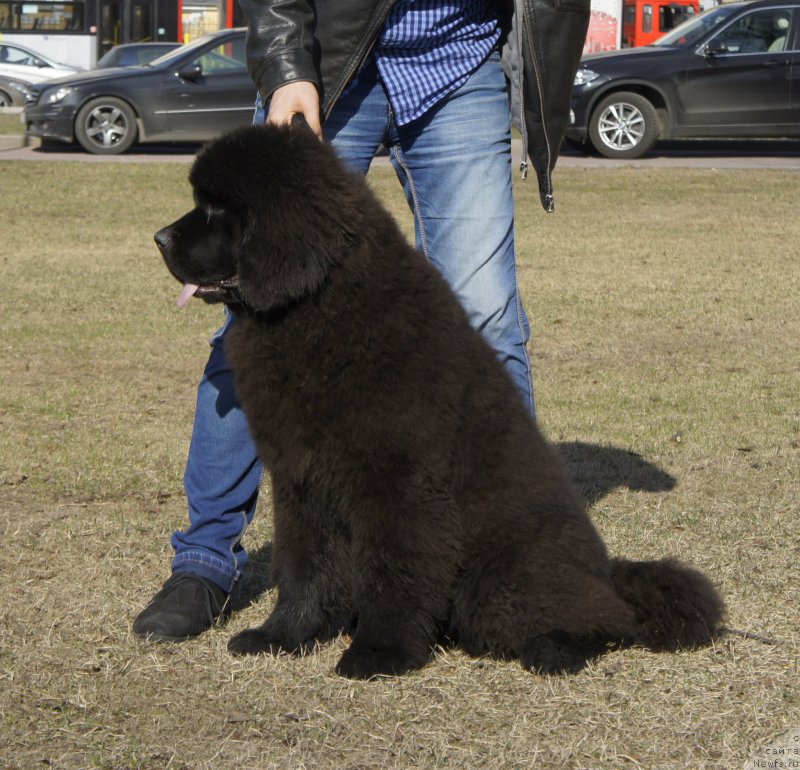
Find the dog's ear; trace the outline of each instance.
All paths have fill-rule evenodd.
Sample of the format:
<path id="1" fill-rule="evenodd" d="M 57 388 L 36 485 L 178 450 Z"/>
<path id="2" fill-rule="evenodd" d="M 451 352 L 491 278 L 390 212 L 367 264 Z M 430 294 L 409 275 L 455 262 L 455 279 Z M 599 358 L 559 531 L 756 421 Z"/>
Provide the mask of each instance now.
<path id="1" fill-rule="evenodd" d="M 267 312 L 283 308 L 298 300 L 316 293 L 324 284 L 333 260 L 330 248 L 319 248 L 312 238 L 305 237 L 306 221 L 293 222 L 288 227 L 301 229 L 282 238 L 275 232 L 270 232 L 269 220 L 255 213 L 250 213 L 248 230 L 240 243 L 237 256 L 240 293 L 245 303 L 257 312 Z M 332 233 L 331 238 L 337 240 Z"/>
<path id="2" fill-rule="evenodd" d="M 240 292 L 246 304 L 255 310 L 265 312 L 281 308 L 319 291 L 328 278 L 332 268 L 343 261 L 354 248 L 363 208 L 360 204 L 364 180 L 347 171 L 330 147 L 326 146 L 304 125 L 283 130 L 276 135 L 282 142 L 280 160 L 272 153 L 257 183 L 258 192 L 249 196 L 245 226 L 236 246 Z M 253 152 L 254 161 L 258 164 L 258 154 Z"/>

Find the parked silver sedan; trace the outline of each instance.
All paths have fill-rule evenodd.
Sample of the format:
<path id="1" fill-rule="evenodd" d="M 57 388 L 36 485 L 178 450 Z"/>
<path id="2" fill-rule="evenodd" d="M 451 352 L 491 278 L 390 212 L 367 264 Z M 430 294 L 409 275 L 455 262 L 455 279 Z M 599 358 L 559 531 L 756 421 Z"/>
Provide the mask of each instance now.
<path id="1" fill-rule="evenodd" d="M 0 75 L 0 108 L 17 107 L 23 107 L 30 92 L 31 83 L 21 78 L 10 76 L 6 76 Z"/>

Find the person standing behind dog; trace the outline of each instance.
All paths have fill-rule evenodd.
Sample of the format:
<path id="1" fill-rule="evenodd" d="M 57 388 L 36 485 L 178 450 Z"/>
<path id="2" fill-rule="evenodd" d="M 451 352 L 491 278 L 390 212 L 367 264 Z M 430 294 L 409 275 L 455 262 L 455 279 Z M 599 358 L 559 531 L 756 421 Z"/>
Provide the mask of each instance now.
<path id="1" fill-rule="evenodd" d="M 320 138 L 330 142 L 352 169 L 365 174 L 380 145 L 386 146 L 414 216 L 417 246 L 444 275 L 466 309 L 472 323 L 495 349 L 532 414 L 534 405 L 527 348 L 529 329 L 516 282 L 510 124 L 513 115 L 523 135 L 523 174 L 529 154 L 537 175 L 542 204 L 549 212 L 553 207 L 551 175 L 567 119 L 571 91 L 588 23 L 589 0 L 344 0 L 314 4 L 304 0 L 239 0 L 248 21 L 247 63 L 259 93 L 254 122 L 288 123 L 299 114 Z M 196 636 L 229 613 L 228 597 L 248 560 L 241 539 L 254 514 L 262 469 L 234 390 L 232 374 L 223 354 L 223 340 L 235 317 L 231 313 L 211 341 L 211 354 L 199 386 L 194 424 L 184 481 L 189 507 L 189 527 L 172 535 L 172 575 L 134 622 L 135 635 L 159 641 L 177 641 Z"/>

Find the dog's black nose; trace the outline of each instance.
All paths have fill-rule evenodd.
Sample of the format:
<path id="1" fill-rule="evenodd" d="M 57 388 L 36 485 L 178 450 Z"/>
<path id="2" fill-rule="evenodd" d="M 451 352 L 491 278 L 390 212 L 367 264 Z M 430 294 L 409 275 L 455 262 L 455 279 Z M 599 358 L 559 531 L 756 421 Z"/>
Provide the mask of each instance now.
<path id="1" fill-rule="evenodd" d="M 162 229 L 155 233 L 154 239 L 160 250 L 162 250 L 168 246 L 171 240 L 171 228 L 167 227 Z"/>

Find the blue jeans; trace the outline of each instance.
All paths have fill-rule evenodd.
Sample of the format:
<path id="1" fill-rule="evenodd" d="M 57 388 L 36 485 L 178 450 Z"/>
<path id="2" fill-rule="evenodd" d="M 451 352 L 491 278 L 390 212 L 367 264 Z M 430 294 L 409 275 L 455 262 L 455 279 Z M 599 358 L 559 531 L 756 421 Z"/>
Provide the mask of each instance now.
<path id="1" fill-rule="evenodd" d="M 493 54 L 462 86 L 426 115 L 406 126 L 397 126 L 374 65 L 365 67 L 354 86 L 347 91 L 323 127 L 325 136 L 354 171 L 366 173 L 378 147 L 385 144 L 414 216 L 417 246 L 444 275 L 467 311 L 471 322 L 497 351 L 532 413 L 534 408 L 527 348 L 529 328 L 516 283 L 509 108 L 499 55 Z M 233 378 L 223 352 L 224 335 L 235 318 L 228 312 L 225 324 L 211 340 L 211 353 L 198 390 L 195 420 L 184 481 L 189 506 L 190 528 L 173 534 L 173 572 L 192 571 L 230 591 L 248 559 L 240 541 L 254 513 L 262 469 L 234 391 Z M 254 122 L 264 122 L 264 110 L 258 103 Z"/>

